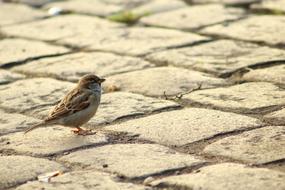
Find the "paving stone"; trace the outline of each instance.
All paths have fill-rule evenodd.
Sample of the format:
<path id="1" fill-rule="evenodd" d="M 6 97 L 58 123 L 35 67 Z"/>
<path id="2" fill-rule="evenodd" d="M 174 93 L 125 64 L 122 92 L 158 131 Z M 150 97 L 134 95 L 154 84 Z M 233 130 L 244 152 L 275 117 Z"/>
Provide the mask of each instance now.
<path id="1" fill-rule="evenodd" d="M 51 41 L 69 37 L 76 38 L 84 33 L 89 33 L 94 30 L 99 31 L 106 27 L 113 28 L 123 26 L 122 24 L 117 23 L 94 17 L 83 15 L 75 15 L 69 14 L 71 15 L 63 15 L 58 17 L 54 17 L 47 19 L 35 22 L 20 24 L 14 26 L 10 26 L 1 28 L 1 32 L 7 35 L 17 36 L 30 38 L 42 40 L 46 40 Z"/>
<path id="2" fill-rule="evenodd" d="M 102 134 L 98 133 L 94 135 L 82 136 L 73 134 L 70 129 L 72 128 L 64 127 L 59 125 L 54 127 L 44 127 L 36 129 L 29 133 L 25 135 L 21 132 L 11 134 L 0 137 L 0 150 L 12 150 L 22 154 L 27 154 L 35 156 L 47 156 L 61 153 L 67 151 L 75 149 L 92 145 L 99 145 L 107 142 L 107 138 Z"/>
<path id="3" fill-rule="evenodd" d="M 11 72 L 6 70 L 0 69 L 0 85 L 2 84 L 6 84 L 14 81 L 17 80 L 25 78 L 25 76 L 21 74 Z"/>
<path id="4" fill-rule="evenodd" d="M 135 185 L 130 183 L 123 182 L 119 182 L 115 177 L 108 174 L 95 171 L 76 171 L 67 173 L 51 179 L 51 183 L 42 183 L 37 181 L 33 182 L 30 182 L 16 188 L 18 190 L 44 189 L 47 190 L 70 189 L 83 190 L 95 189 L 93 190 L 150 190 L 150 188 L 139 185 Z"/>
<path id="5" fill-rule="evenodd" d="M 221 24 L 213 26 L 208 27 L 200 31 L 205 34 L 211 34 L 238 39 L 256 42 L 263 42 L 272 45 L 284 45 L 285 37 L 285 29 L 284 31 L 285 16 L 278 16 L 265 15 L 261 16 L 252 16 L 246 19 L 238 21 L 225 25 Z"/>
<path id="6" fill-rule="evenodd" d="M 94 168 L 102 170 L 107 171 L 128 177 L 128 178 L 145 177 L 149 175 L 158 174 L 162 172 L 176 169 L 195 166 L 204 162 L 189 155 L 178 153 L 168 148 L 159 145 L 151 144 L 113 144 L 91 149 L 80 151 L 75 152 L 65 156 L 61 157 L 60 160 L 70 163 L 78 163 L 90 168 Z M 102 167 L 103 165 L 107 165 L 107 167 Z"/>
<path id="7" fill-rule="evenodd" d="M 271 82 L 279 84 L 285 84 L 285 64 L 281 65 L 279 65 L 265 68 L 259 69 L 251 70 L 243 75 L 241 79 L 241 80 L 250 81 L 258 81 Z"/>
<path id="8" fill-rule="evenodd" d="M 207 190 L 219 190 L 224 189 L 245 190 L 243 189 L 252 190 L 273 190 L 271 189 L 281 190 L 285 188 L 285 175 L 284 173 L 271 170 L 263 168 L 251 168 L 243 165 L 231 163 L 225 163 L 204 167 L 198 170 L 198 172 L 191 174 L 187 174 L 175 176 L 166 177 L 153 182 L 152 183 L 153 186 L 159 186 L 163 187 L 167 189 L 179 189 L 188 190 L 192 189 Z"/>
<path id="9" fill-rule="evenodd" d="M 0 26 L 2 26 L 14 24 L 18 24 L 18 23 L 30 21 L 38 19 L 43 18 L 48 15 L 43 12 L 39 11 L 24 5 L 17 4 L 3 3 L 2 4 L 0 0 Z"/>
<path id="10" fill-rule="evenodd" d="M 50 3 L 54 1 L 58 1 L 56 0 L 8 0 L 9 2 L 18 3 L 24 4 L 34 7 L 40 7 L 48 3 Z"/>
<path id="11" fill-rule="evenodd" d="M 261 11 L 270 11 L 274 13 L 284 13 L 285 11 L 285 0 L 266 0 L 262 1 L 258 2 L 260 3 L 252 4 L 250 7 L 251 9 Z"/>
<path id="12" fill-rule="evenodd" d="M 44 56 L 60 54 L 65 53 L 69 51 L 68 49 L 63 47 L 46 44 L 46 43 L 27 40 L 21 39 L 4 39 L 0 41 L 0 49 L 1 53 L 0 58 L 0 67 L 8 64 L 11 63 L 23 61 L 30 59 Z"/>
<path id="13" fill-rule="evenodd" d="M 264 116 L 264 118 L 268 121 L 277 125 L 285 125 L 285 108 L 282 109 L 271 113 L 270 113 Z"/>
<path id="14" fill-rule="evenodd" d="M 183 145 L 210 138 L 216 135 L 234 131 L 242 130 L 251 128 L 255 128 L 262 125 L 259 120 L 249 117 L 236 114 L 213 110 L 196 108 L 190 108 L 186 109 L 161 113 L 143 118 L 136 119 L 113 125 L 107 127 L 104 129 L 111 130 L 131 133 L 134 134 L 139 134 L 141 139 L 146 139 L 163 144 L 172 145 Z"/>
<path id="15" fill-rule="evenodd" d="M 167 48 L 191 44 L 201 41 L 208 40 L 208 38 L 195 34 L 172 30 L 166 29 L 152 28 L 135 27 L 131 28 L 126 28 L 106 29 L 98 30 L 84 34 L 75 38 L 73 37 L 68 37 L 58 41 L 60 43 L 65 44 L 69 44 L 78 46 L 87 47 L 92 50 L 108 51 L 126 55 L 143 55 L 147 54 L 151 52 L 162 50 Z"/>
<path id="16" fill-rule="evenodd" d="M 34 115 L 37 111 L 47 107 L 53 105 L 63 97 L 65 93 L 73 88 L 75 84 L 68 82 L 64 82 L 46 78 L 38 78 L 34 79 L 29 79 L 25 80 L 17 81 L 11 84 L 5 85 L 0 86 L 0 106 L 13 111 L 20 112 L 27 112 L 31 111 L 31 115 Z"/>
<path id="17" fill-rule="evenodd" d="M 244 68 L 262 63 L 277 61 L 285 59 L 285 51 L 281 50 L 253 44 L 228 40 L 219 40 L 196 46 L 176 49 L 159 52 L 148 55 L 147 59 L 153 62 L 160 64 L 165 64 L 188 68 L 191 68 L 196 70 L 209 72 L 218 75 L 226 75 L 234 72 L 242 68 Z"/>
<path id="18" fill-rule="evenodd" d="M 244 162 L 256 164 L 261 164 L 281 160 L 285 158 L 285 126 L 271 126 L 246 132 L 239 135 L 225 138 L 218 141 L 207 146 L 204 150 L 205 153 L 217 156 L 224 156 L 244 161 Z"/>
<path id="19" fill-rule="evenodd" d="M 57 171 L 58 170 L 63 171 L 67 170 L 64 167 L 59 164 L 55 162 L 44 159 L 38 158 L 34 158 L 26 156 L 0 156 L 1 167 L 0 178 L 0 189 L 5 189 L 9 187 L 15 186 L 15 185 L 24 183 L 27 181 L 31 180 L 35 180 L 38 175 L 49 172 Z"/>
<path id="20" fill-rule="evenodd" d="M 39 122 L 39 120 L 29 117 L 20 114 L 12 113 L 7 113 L 1 110 L 0 111 L 1 118 L 0 121 L 0 135 L 1 135 L 13 132 L 22 131 L 26 128 L 30 126 Z"/>
<path id="21" fill-rule="evenodd" d="M 154 65 L 139 58 L 135 58 L 124 56 L 118 56 L 113 54 L 96 52 L 92 53 L 85 53 L 81 52 L 83 53 L 78 53 L 49 58 L 37 60 L 13 68 L 13 70 L 23 73 L 28 74 L 39 76 L 53 76 L 57 78 L 72 81 L 77 81 L 81 77 L 86 74 L 90 73 L 94 73 L 105 77 L 110 75 L 148 68 Z"/>
<path id="22" fill-rule="evenodd" d="M 187 0 L 185 1 L 190 1 L 192 3 L 202 3 L 200 4 L 209 3 L 221 3 L 226 5 L 235 6 L 244 6 L 254 3 L 261 1 L 259 0 Z"/>
<path id="23" fill-rule="evenodd" d="M 163 27 L 181 29 L 195 29 L 209 25 L 211 25 L 227 21 L 234 20 L 238 19 L 244 16 L 244 10 L 237 8 L 226 8 L 222 5 L 218 5 L 213 4 L 213 5 L 190 6 L 180 9 L 176 10 L 148 16 L 141 19 L 141 22 L 145 24 Z M 203 11 L 203 15 L 199 14 Z"/>
<path id="24" fill-rule="evenodd" d="M 195 102 L 200 104 L 213 106 L 221 109 L 234 111 L 238 112 L 249 113 L 260 113 L 285 104 L 285 91 L 280 89 L 276 86 L 270 83 L 262 82 L 253 82 L 249 83 L 246 83 L 229 87 L 227 87 L 205 90 L 196 91 L 183 97 L 185 101 Z"/>
<path id="25" fill-rule="evenodd" d="M 168 67 L 161 67 L 157 68 L 154 68 L 137 71 L 111 76 L 106 81 L 104 85 L 105 90 L 111 86 L 114 86 L 123 91 L 128 91 L 132 92 L 146 95 L 151 96 L 162 96 L 165 91 L 167 95 L 174 95 L 196 88 L 200 84 L 202 84 L 202 88 L 207 88 L 219 86 L 223 85 L 227 85 L 227 83 L 224 79 L 214 78 L 207 74 L 180 68 Z"/>

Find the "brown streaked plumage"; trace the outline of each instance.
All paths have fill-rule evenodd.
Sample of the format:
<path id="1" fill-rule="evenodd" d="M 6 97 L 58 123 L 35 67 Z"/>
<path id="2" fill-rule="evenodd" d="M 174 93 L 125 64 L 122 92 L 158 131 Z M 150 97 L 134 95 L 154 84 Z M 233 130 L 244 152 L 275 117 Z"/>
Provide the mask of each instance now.
<path id="1" fill-rule="evenodd" d="M 25 134 L 41 126 L 57 124 L 70 127 L 75 127 L 76 129 L 74 132 L 78 134 L 84 134 L 84 130 L 79 127 L 84 124 L 90 120 L 95 114 L 100 103 L 101 93 L 101 83 L 105 81 L 105 79 L 102 79 L 97 76 L 92 74 L 89 74 L 82 77 L 75 88 L 66 94 L 66 95 L 50 112 L 48 116 L 40 123 L 33 126 L 29 128 L 25 131 Z"/>

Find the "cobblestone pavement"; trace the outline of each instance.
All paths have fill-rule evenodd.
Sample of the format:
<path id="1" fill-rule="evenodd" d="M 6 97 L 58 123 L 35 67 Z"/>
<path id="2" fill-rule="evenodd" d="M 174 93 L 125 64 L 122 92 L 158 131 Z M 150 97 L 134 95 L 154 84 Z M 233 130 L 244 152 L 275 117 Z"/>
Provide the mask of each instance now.
<path id="1" fill-rule="evenodd" d="M 89 0 L 69 0 L 63 1 L 41 0 L 8 0 L 0 4 L 0 171 L 0 189 L 16 189 L 20 190 L 43 189 L 49 190 L 54 189 L 104 189 L 112 190 L 119 189 L 158 190 L 162 189 L 237 190 L 285 190 L 285 0 Z M 98 132 L 87 136 L 75 136 L 69 129 L 59 126 L 38 129 L 24 136 L 22 130 L 41 120 L 52 106 L 70 89 L 81 76 L 91 72 L 106 78 L 102 100 L 98 113 L 85 127 Z M 42 182 L 43 176 L 60 170 L 60 175 L 51 178 L 49 182 Z"/>

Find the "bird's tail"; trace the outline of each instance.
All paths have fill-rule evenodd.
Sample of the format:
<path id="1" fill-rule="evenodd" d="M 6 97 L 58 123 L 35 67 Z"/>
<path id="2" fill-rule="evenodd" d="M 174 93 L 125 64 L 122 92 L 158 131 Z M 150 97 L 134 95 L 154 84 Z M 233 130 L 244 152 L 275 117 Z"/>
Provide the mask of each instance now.
<path id="1" fill-rule="evenodd" d="M 24 135 L 25 134 L 35 129 L 44 125 L 46 125 L 46 122 L 44 121 L 42 122 L 41 122 L 37 124 L 30 127 L 24 131 Z"/>

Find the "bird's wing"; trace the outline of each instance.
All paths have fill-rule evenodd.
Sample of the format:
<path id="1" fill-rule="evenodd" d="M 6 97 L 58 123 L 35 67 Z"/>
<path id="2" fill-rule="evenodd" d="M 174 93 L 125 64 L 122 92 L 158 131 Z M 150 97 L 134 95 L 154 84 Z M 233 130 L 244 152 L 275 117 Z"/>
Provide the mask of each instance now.
<path id="1" fill-rule="evenodd" d="M 90 105 L 89 98 L 91 94 L 91 92 L 80 89 L 75 89 L 71 91 L 58 103 L 50 113 L 48 117 L 45 119 L 45 123 L 46 122 L 54 120 L 59 119 L 70 114 L 72 114 L 79 111 L 84 109 Z"/>

